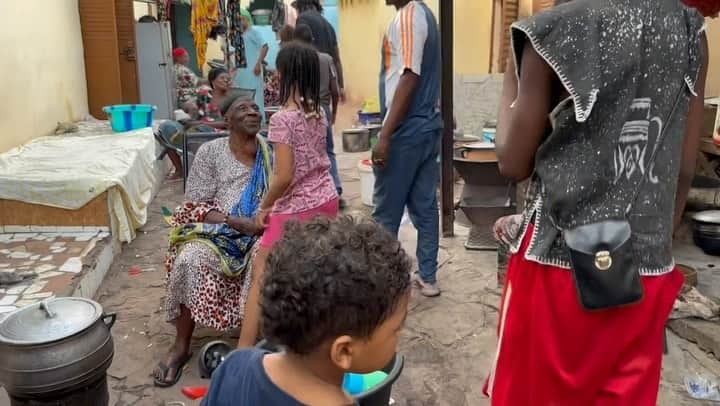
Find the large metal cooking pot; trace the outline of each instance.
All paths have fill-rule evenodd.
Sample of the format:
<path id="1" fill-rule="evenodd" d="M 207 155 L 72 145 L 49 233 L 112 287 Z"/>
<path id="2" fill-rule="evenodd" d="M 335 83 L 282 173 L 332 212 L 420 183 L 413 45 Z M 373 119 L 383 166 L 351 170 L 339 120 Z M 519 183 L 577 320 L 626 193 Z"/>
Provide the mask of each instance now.
<path id="1" fill-rule="evenodd" d="M 116 314 L 104 314 L 101 305 L 91 300 L 77 297 L 64 297 L 47 300 L 16 310 L 0 323 L 0 380 L 4 385 L 9 394 L 19 396 L 40 396 L 82 387 L 104 377 L 114 355 L 114 347 L 110 330 L 115 321 Z"/>
<path id="2" fill-rule="evenodd" d="M 716 210 L 697 212 L 693 217 L 694 222 L 693 233 L 693 239 L 696 245 L 702 249 L 707 255 L 720 256 L 720 211 Z"/>
<path id="3" fill-rule="evenodd" d="M 353 153 L 364 152 L 370 150 L 370 131 L 366 128 L 354 128 L 350 129 L 347 129 L 342 132 L 342 140 L 343 152 Z"/>

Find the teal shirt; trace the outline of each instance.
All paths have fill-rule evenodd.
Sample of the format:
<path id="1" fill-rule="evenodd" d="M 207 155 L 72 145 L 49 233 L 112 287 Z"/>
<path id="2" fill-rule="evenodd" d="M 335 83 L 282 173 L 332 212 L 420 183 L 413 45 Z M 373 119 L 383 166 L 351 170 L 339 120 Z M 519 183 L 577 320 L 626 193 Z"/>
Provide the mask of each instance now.
<path id="1" fill-rule="evenodd" d="M 254 69 L 259 59 L 262 49 L 266 44 L 259 31 L 255 27 L 251 27 L 242 34 L 245 46 L 245 51 L 247 63 L 247 68 L 238 68 L 233 81 L 233 86 L 239 88 L 255 90 L 255 101 L 260 108 L 260 112 L 265 122 L 264 97 L 264 81 L 262 73 L 257 77 L 254 73 Z"/>

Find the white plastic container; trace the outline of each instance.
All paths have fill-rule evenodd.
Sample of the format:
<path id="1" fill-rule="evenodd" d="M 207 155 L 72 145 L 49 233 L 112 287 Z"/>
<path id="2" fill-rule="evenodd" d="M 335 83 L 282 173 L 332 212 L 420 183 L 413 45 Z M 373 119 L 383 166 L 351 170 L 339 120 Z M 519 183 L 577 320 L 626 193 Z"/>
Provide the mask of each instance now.
<path id="1" fill-rule="evenodd" d="M 364 160 L 360 160 L 357 167 L 360 176 L 361 192 L 361 200 L 364 205 L 369 206 L 374 206 L 373 201 L 373 197 L 375 178 L 373 171 L 372 164 L 370 160 L 366 159 Z"/>

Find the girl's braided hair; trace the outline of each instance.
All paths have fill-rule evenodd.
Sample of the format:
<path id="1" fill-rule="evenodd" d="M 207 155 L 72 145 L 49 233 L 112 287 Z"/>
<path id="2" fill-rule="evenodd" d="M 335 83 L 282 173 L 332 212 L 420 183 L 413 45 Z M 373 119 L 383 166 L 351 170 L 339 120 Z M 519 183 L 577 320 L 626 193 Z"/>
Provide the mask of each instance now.
<path id="1" fill-rule="evenodd" d="M 317 51 L 309 46 L 294 42 L 281 49 L 277 58 L 277 69 L 280 74 L 280 98 L 282 105 L 286 104 L 292 96 L 295 89 L 300 99 L 295 101 L 302 109 L 306 113 L 314 113 L 321 114 L 321 106 L 319 102 L 320 96 L 320 72 L 319 57 Z"/>

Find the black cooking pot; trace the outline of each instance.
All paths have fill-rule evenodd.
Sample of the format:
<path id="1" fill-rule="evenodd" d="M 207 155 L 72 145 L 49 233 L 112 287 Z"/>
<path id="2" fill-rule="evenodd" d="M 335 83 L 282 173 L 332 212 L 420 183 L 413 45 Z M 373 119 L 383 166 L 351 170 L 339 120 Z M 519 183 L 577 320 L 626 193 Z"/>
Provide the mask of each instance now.
<path id="1" fill-rule="evenodd" d="M 720 211 L 716 210 L 704 211 L 696 213 L 693 217 L 693 239 L 696 245 L 702 249 L 707 255 L 720 256 Z"/>
<path id="2" fill-rule="evenodd" d="M 48 300 L 16 310 L 0 323 L 0 381 L 12 397 L 44 396 L 85 387 L 100 380 L 104 381 L 105 374 L 113 359 L 114 347 L 110 330 L 115 321 L 115 314 L 104 314 L 101 305 L 91 300 L 77 297 L 62 297 Z"/>

